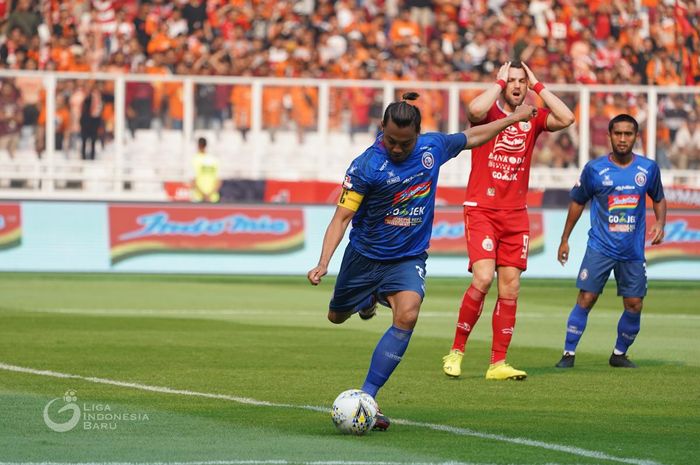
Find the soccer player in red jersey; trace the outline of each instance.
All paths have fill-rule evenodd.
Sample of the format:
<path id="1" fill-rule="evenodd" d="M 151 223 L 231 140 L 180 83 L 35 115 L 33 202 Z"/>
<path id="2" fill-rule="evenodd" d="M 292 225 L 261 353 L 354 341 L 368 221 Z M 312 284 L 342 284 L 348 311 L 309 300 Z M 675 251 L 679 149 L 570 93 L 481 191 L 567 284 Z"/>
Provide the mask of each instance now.
<path id="1" fill-rule="evenodd" d="M 498 298 L 492 317 L 493 339 L 490 365 L 486 373 L 486 379 L 501 380 L 521 380 L 527 377 L 526 372 L 513 368 L 504 361 L 513 333 L 521 273 L 527 268 L 529 225 L 526 203 L 532 154 L 537 138 L 542 131 L 559 131 L 574 123 L 574 115 L 564 102 L 540 83 L 530 69 L 522 62 L 506 62 L 499 70 L 494 84 L 471 101 L 468 107 L 469 118 L 473 125 L 485 124 L 505 117 L 523 103 L 529 88 L 537 93 L 547 107 L 538 109 L 535 117 L 529 121 L 512 124 L 486 144 L 472 149 L 472 165 L 464 206 L 464 218 L 469 258 L 469 270 L 473 275 L 471 284 L 465 293 L 461 303 L 454 342 L 450 353 L 443 358 L 443 370 L 447 376 L 456 377 L 461 374 L 461 364 L 467 339 L 482 312 L 484 299 L 497 273 Z"/>

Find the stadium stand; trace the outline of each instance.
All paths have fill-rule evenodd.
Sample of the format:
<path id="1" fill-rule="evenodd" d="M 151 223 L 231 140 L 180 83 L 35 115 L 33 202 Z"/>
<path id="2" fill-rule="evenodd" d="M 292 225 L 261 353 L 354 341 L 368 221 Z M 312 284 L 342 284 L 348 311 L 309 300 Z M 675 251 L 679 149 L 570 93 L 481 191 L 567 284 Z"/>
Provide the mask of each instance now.
<path id="1" fill-rule="evenodd" d="M 465 103 L 492 79 L 499 64 L 511 58 L 526 60 L 537 76 L 561 93 L 576 110 L 577 124 L 566 133 L 541 138 L 532 175 L 532 187 L 569 187 L 584 162 L 604 150 L 606 123 L 612 115 L 625 110 L 638 118 L 644 129 L 638 150 L 659 161 L 670 184 L 700 187 L 700 126 L 696 123 L 700 98 L 700 13 L 697 2 L 640 1 L 510 1 L 310 0 L 300 1 L 242 0 L 136 1 L 132 0 L 0 1 L 1 114 L 0 125 L 0 196 L 28 195 L 109 196 L 153 200 L 164 196 L 163 182 L 189 180 L 189 162 L 196 135 L 206 135 L 227 179 L 336 180 L 349 161 L 371 142 L 384 106 L 407 88 L 419 90 L 425 130 L 457 131 L 466 124 Z M 466 156 L 447 166 L 444 185 L 464 185 L 469 167 Z M 98 125 L 95 160 L 91 160 L 91 127 Z"/>

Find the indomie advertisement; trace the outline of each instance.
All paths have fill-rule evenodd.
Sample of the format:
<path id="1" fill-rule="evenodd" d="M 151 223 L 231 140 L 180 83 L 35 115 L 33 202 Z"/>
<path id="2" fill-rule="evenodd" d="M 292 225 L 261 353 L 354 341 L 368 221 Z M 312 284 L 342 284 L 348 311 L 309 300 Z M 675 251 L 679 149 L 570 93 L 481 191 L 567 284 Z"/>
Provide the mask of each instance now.
<path id="1" fill-rule="evenodd" d="M 22 232 L 21 225 L 21 220 L 20 205 L 17 203 L 0 203 L 0 249 L 4 249 L 19 246 L 21 243 Z"/>
<path id="2" fill-rule="evenodd" d="M 152 253 L 181 253 L 185 252 L 230 253 L 284 253 L 303 248 L 305 229 L 302 209 L 251 207 L 201 207 L 108 205 L 111 260 L 113 264 L 134 256 Z"/>
<path id="3" fill-rule="evenodd" d="M 467 256 L 467 246 L 465 236 L 463 210 L 444 210 L 438 209 L 435 213 L 432 236 L 430 244 L 430 248 L 428 252 L 432 255 L 456 255 Z M 530 227 L 529 250 L 529 256 L 535 255 L 543 252 L 545 239 L 544 234 L 544 227 L 543 212 L 528 212 Z"/>
<path id="4" fill-rule="evenodd" d="M 651 245 L 648 233 L 650 228 L 655 224 L 655 215 L 652 213 L 646 217 L 647 232 L 645 248 L 645 254 L 648 264 L 680 260 L 700 260 L 700 214 L 694 213 L 678 214 L 668 213 L 664 230 L 665 234 L 663 242 L 658 245 Z"/>

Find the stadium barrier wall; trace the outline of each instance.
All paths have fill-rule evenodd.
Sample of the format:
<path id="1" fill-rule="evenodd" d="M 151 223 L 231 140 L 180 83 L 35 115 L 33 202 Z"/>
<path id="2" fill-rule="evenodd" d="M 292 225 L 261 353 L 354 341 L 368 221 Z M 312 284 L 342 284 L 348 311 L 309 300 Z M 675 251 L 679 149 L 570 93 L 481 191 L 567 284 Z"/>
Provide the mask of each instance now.
<path id="1" fill-rule="evenodd" d="M 385 107 L 408 89 L 422 93 L 417 105 L 424 107 L 423 131 L 458 132 L 467 126 L 465 104 L 492 83 L 278 78 L 92 73 L 73 73 L 0 69 L 0 80 L 15 79 L 46 97 L 25 102 L 36 111 L 45 110 L 44 125 L 23 124 L 14 158 L 0 149 L 0 198 L 121 201 L 164 201 L 167 197 L 163 183 L 188 181 L 192 176 L 191 158 L 196 151 L 196 137 L 207 137 L 209 151 L 219 159 L 221 178 L 261 181 L 267 179 L 337 181 L 352 160 L 374 141 L 379 117 Z M 547 83 L 548 88 L 559 95 L 577 114 L 577 122 L 564 132 L 541 134 L 530 174 L 530 186 L 537 188 L 570 188 L 576 181 L 580 170 L 589 159 L 607 152 L 609 145 L 599 129 L 591 131 L 591 124 L 601 116 L 596 114 L 597 104 L 611 105 L 610 112 L 628 112 L 640 119 L 641 131 L 635 151 L 659 162 L 664 183 L 700 188 L 700 170 L 690 162 L 675 160 L 671 149 L 679 120 L 671 105 L 674 95 L 682 96 L 688 112 L 698 112 L 700 86 L 575 85 Z M 67 110 L 64 100 L 68 93 L 78 97 L 93 81 L 103 87 L 107 104 L 96 160 L 81 160 L 79 134 L 60 125 L 56 116 Z M 441 185 L 464 186 L 471 164 L 467 153 L 441 168 Z M 357 91 L 371 92 L 374 100 L 371 106 L 363 105 L 371 124 L 353 124 L 350 94 Z M 196 97 L 205 85 L 224 93 L 214 113 Z M 166 111 L 155 99 L 155 89 L 170 89 L 182 112 Z M 574 141 L 568 159 L 555 162 L 553 151 L 565 134 Z M 137 106 L 132 100 L 134 84 L 154 92 Z M 248 96 L 242 103 L 231 106 L 225 94 L 237 90 Z M 291 95 L 297 92 L 309 92 L 315 104 L 300 105 Z M 534 93 L 530 93 L 530 104 L 539 102 Z M 295 116 L 301 113 L 313 115 L 310 120 Z M 55 144 L 56 136 L 64 142 Z"/>
<path id="2" fill-rule="evenodd" d="M 304 275 L 317 261 L 326 227 L 335 208 L 331 206 L 285 206 L 273 205 L 209 206 L 186 204 L 95 203 L 25 201 L 0 203 L 0 271 L 18 272 L 183 273 Z M 584 214 L 570 239 L 570 262 L 563 268 L 555 259 L 566 214 L 564 209 L 530 209 L 531 230 L 529 267 L 525 276 L 541 278 L 576 278 L 585 249 L 589 224 L 588 213 Z M 700 211 L 671 211 L 668 218 L 665 244 L 647 248 L 648 276 L 652 279 L 700 279 Z M 435 217 L 428 269 L 429 276 L 468 276 L 461 208 L 439 208 Z M 346 238 L 331 263 L 329 273 L 337 274 Z"/>

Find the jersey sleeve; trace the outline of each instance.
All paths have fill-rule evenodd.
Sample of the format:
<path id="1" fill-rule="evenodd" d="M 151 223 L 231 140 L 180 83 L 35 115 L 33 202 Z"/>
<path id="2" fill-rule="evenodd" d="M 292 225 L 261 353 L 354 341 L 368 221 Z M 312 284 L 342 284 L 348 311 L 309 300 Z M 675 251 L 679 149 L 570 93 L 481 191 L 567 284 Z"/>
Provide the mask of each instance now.
<path id="1" fill-rule="evenodd" d="M 370 181 L 367 175 L 364 162 L 362 164 L 362 159 L 360 158 L 354 160 L 351 165 L 346 171 L 342 186 L 344 190 L 353 191 L 358 193 L 364 196 L 369 190 Z"/>
<path id="2" fill-rule="evenodd" d="M 440 165 L 441 165 L 455 157 L 465 149 L 467 143 L 467 139 L 466 135 L 462 133 L 448 134 L 437 133 L 443 149 L 441 155 Z"/>
<path id="3" fill-rule="evenodd" d="M 592 170 L 588 163 L 584 168 L 579 179 L 576 184 L 572 189 L 570 193 L 570 198 L 574 201 L 582 205 L 592 198 L 594 191 L 593 187 Z"/>
<path id="4" fill-rule="evenodd" d="M 551 112 L 548 108 L 538 107 L 537 110 L 537 114 L 535 117 L 535 123 L 536 129 L 538 134 L 545 131 L 550 131 L 547 127 L 547 118 Z"/>
<path id="5" fill-rule="evenodd" d="M 664 192 L 661 180 L 660 170 L 657 164 L 653 164 L 650 173 L 650 180 L 647 191 L 648 194 L 654 202 L 660 202 L 664 197 Z"/>

